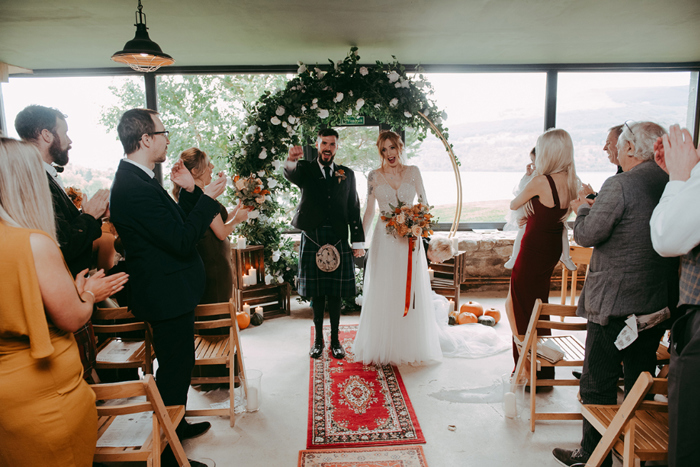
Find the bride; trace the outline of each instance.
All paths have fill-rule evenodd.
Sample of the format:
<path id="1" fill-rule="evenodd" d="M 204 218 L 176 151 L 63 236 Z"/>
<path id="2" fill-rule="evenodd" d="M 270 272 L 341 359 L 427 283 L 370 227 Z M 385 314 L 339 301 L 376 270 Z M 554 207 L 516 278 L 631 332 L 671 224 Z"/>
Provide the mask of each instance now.
<path id="1" fill-rule="evenodd" d="M 476 358 L 491 355 L 509 348 L 509 344 L 498 337 L 493 329 L 480 325 L 447 327 L 448 304 L 446 298 L 432 293 L 422 241 L 417 241 L 413 255 L 413 272 L 411 302 L 407 315 L 404 317 L 408 252 L 408 239 L 396 238 L 386 232 L 386 223 L 379 220 L 373 231 L 365 270 L 362 311 L 353 349 L 356 361 L 379 364 L 394 364 L 415 363 L 440 360 L 444 356 Z M 369 172 L 367 206 L 363 219 L 364 232 L 368 233 L 375 214 L 375 202 L 381 211 L 388 211 L 400 201 L 411 206 L 420 200 L 424 204 L 429 204 L 418 167 L 405 165 L 404 146 L 400 136 L 391 130 L 380 133 L 377 144 L 382 167 Z"/>

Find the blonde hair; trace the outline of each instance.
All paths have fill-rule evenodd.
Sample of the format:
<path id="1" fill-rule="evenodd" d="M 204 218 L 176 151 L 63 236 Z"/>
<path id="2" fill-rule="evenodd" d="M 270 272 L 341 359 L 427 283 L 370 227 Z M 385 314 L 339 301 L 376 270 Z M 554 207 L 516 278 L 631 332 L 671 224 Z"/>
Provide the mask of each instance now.
<path id="1" fill-rule="evenodd" d="M 193 147 L 183 151 L 179 157 L 183 162 L 184 166 L 193 174 L 193 178 L 197 178 L 193 171 L 197 171 L 200 175 L 207 166 L 207 153 L 197 148 Z M 173 181 L 173 186 L 171 191 L 173 196 L 176 201 L 178 200 L 181 187 L 174 182 Z"/>
<path id="2" fill-rule="evenodd" d="M 47 233 L 56 242 L 56 229 L 52 198 L 48 184 L 47 175 L 42 165 L 40 153 L 36 147 L 30 143 L 18 141 L 10 138 L 0 137 L 0 219 L 8 225 L 23 228 L 41 230 Z"/>
<path id="3" fill-rule="evenodd" d="M 385 163 L 386 159 L 382 153 L 382 148 L 384 143 L 388 140 L 396 146 L 398 150 L 398 159 L 400 164 L 406 166 L 406 158 L 404 152 L 404 144 L 399 134 L 392 131 L 387 130 L 381 132 L 376 143 L 379 153 L 381 164 L 380 168 L 384 168 Z"/>
<path id="4" fill-rule="evenodd" d="M 562 129 L 553 128 L 545 132 L 538 138 L 535 150 L 536 155 L 535 166 L 535 175 L 546 175 L 558 173 L 567 173 L 567 189 L 570 200 L 576 199 L 581 183 L 575 169 L 573 143 L 569 133 Z M 525 209 L 528 216 L 532 215 L 534 211 L 532 207 L 532 199 L 526 203 Z M 568 217 L 571 210 L 572 209 L 568 208 L 564 218 Z"/>

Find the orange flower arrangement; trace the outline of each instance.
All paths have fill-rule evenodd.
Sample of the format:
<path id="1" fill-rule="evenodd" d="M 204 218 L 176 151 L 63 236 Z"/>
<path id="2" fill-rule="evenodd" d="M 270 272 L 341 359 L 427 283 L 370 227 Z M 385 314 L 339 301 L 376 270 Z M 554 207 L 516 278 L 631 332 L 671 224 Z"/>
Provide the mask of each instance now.
<path id="1" fill-rule="evenodd" d="M 69 187 L 66 189 L 66 193 L 77 208 L 78 209 L 82 209 L 82 203 L 84 195 L 80 189 L 75 187 Z"/>
<path id="2" fill-rule="evenodd" d="M 270 194 L 269 190 L 263 188 L 263 184 L 262 180 L 254 175 L 243 177 L 236 175 L 233 180 L 234 184 L 235 196 L 240 199 L 242 205 L 255 209 L 260 209 L 267 200 L 266 195 Z"/>
<path id="3" fill-rule="evenodd" d="M 381 220 L 386 222 L 386 228 L 387 232 L 395 237 L 415 237 L 413 238 L 427 237 L 433 234 L 432 225 L 433 227 L 432 216 L 429 211 L 434 207 L 423 204 L 422 199 L 419 197 L 419 202 L 413 206 L 409 206 L 399 200 L 397 206 L 390 205 L 391 211 L 382 211 Z"/>

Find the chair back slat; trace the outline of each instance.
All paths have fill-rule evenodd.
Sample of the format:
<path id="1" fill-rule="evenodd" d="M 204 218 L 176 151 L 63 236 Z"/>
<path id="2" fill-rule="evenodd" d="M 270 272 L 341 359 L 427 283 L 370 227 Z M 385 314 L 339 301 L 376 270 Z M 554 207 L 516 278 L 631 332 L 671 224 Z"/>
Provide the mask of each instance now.
<path id="1" fill-rule="evenodd" d="M 152 410 L 152 406 L 150 402 L 146 401 L 144 402 L 138 402 L 130 403 L 114 406 L 98 406 L 97 408 L 98 416 L 116 416 L 120 415 L 138 413 Z"/>
<path id="2" fill-rule="evenodd" d="M 137 318 L 129 311 L 127 307 L 109 308 L 103 308 L 97 307 L 93 312 L 92 319 L 101 320 L 137 320 Z"/>
<path id="3" fill-rule="evenodd" d="M 144 331 L 146 328 L 146 324 L 142 322 L 135 323 L 111 324 L 93 324 L 93 329 L 96 334 L 110 334 L 127 332 L 138 331 Z"/>
<path id="4" fill-rule="evenodd" d="M 229 316 L 233 319 L 235 319 L 235 309 L 232 301 L 228 301 L 230 302 L 199 305 L 195 309 L 195 320 L 198 317 L 206 316 L 225 315 Z"/>
<path id="5" fill-rule="evenodd" d="M 92 385 L 91 387 L 95 393 L 97 400 L 124 399 L 129 397 L 144 396 L 147 395 L 142 381 L 132 381 L 128 382 L 110 383 Z"/>
<path id="6" fill-rule="evenodd" d="M 552 304 L 543 303 L 541 310 L 540 315 L 561 316 L 567 317 L 568 316 L 576 316 L 577 306 Z"/>
<path id="7" fill-rule="evenodd" d="M 586 331 L 586 322 L 561 322 L 545 320 L 537 320 L 537 329 L 551 329 L 569 331 Z"/>
<path id="8" fill-rule="evenodd" d="M 232 325 L 232 321 L 229 317 L 224 319 L 220 319 L 207 321 L 196 321 L 194 325 L 195 330 L 209 329 L 226 328 L 230 328 Z"/>

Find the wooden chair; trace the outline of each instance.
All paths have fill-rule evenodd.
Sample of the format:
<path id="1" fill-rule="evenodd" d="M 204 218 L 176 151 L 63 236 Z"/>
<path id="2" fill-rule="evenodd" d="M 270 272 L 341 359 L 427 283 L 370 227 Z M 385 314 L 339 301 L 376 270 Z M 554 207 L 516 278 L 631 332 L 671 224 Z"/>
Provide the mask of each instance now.
<path id="1" fill-rule="evenodd" d="M 189 462 L 182 446 L 176 434 L 175 428 L 183 417 L 185 412 L 184 406 L 165 407 L 152 375 L 147 374 L 143 380 L 127 382 L 92 385 L 97 400 L 109 400 L 145 396 L 146 400 L 126 400 L 117 405 L 101 405 L 97 407 L 98 417 L 98 446 L 95 451 L 94 462 L 100 463 L 145 461 L 149 467 L 159 467 L 161 454 L 169 443 L 179 466 L 190 466 Z M 146 412 L 152 412 L 152 431 L 144 443 L 138 446 L 110 447 L 100 447 L 100 440 L 111 425 L 115 422 L 117 416 Z"/>
<path id="2" fill-rule="evenodd" d="M 98 338 L 102 335 L 109 336 L 99 346 L 97 350 L 97 368 L 109 368 L 113 369 L 132 368 L 141 368 L 145 374 L 152 374 L 152 366 L 153 360 L 150 329 L 146 323 L 137 319 L 126 307 L 110 308 L 98 308 L 93 312 L 92 321 L 102 324 L 93 324 L 94 332 Z M 143 337 L 133 337 L 134 334 L 145 336 Z M 107 322 L 116 322 L 116 324 L 104 324 Z"/>
<path id="3" fill-rule="evenodd" d="M 431 263 L 430 266 L 434 271 L 434 278 L 431 282 L 431 289 L 436 293 L 454 301 L 454 310 L 459 309 L 460 286 L 466 279 L 468 275 L 466 267 L 468 256 L 466 251 L 460 251 L 452 258 L 441 263 Z"/>
<path id="4" fill-rule="evenodd" d="M 569 367 L 582 366 L 585 353 L 584 345 L 574 336 L 567 335 L 545 336 L 537 336 L 537 329 L 546 329 L 570 331 L 580 331 L 586 329 L 586 322 L 559 322 L 552 320 L 541 320 L 539 316 L 544 315 L 564 317 L 574 317 L 577 310 L 575 306 L 544 304 L 538 299 L 535 304 L 527 330 L 526 335 L 522 339 L 523 344 L 520 350 L 520 355 L 514 375 L 521 375 L 529 358 L 530 368 L 530 390 L 531 431 L 535 431 L 535 420 L 578 420 L 582 419 L 581 413 L 536 413 L 536 386 L 579 386 L 579 380 L 574 378 L 570 379 L 538 379 L 536 374 L 538 367 Z M 530 355 L 536 355 L 537 345 L 541 346 L 548 341 L 552 341 L 565 352 L 564 358 L 556 363 L 552 363 L 540 357 L 531 358 Z"/>
<path id="5" fill-rule="evenodd" d="M 667 379 L 654 379 L 648 372 L 643 372 L 638 379 L 621 405 L 582 405 L 582 415 L 602 434 L 602 438 L 591 455 L 585 466 L 599 467 L 611 449 L 615 449 L 623 458 L 623 467 L 638 466 L 644 461 L 666 461 L 668 456 L 668 403 L 644 399 L 650 394 L 660 394 L 667 395 Z"/>
<path id="6" fill-rule="evenodd" d="M 578 266 L 586 265 L 586 271 L 584 277 L 584 281 L 588 274 L 593 248 L 590 248 L 578 246 L 570 246 L 570 255 L 574 264 Z M 566 266 L 562 265 L 562 279 L 561 304 L 565 306 L 567 294 L 569 271 Z M 571 292 L 570 301 L 570 305 L 576 305 L 576 297 L 578 277 L 578 271 L 571 271 L 571 284 L 570 288 Z"/>
<path id="7" fill-rule="evenodd" d="M 234 401 L 234 383 L 239 381 L 243 386 L 244 393 L 247 397 L 247 388 L 244 364 L 233 300 L 228 302 L 202 305 L 197 306 L 195 310 L 195 366 L 225 364 L 229 374 L 225 376 L 193 376 L 191 382 L 195 384 L 229 383 L 230 399 L 229 408 L 187 409 L 186 414 L 191 416 L 212 415 L 229 415 L 231 428 L 235 424 Z M 229 331 L 224 335 L 201 335 L 198 330 L 225 329 Z M 239 375 L 234 375 L 236 361 L 239 369 Z M 209 317 L 223 316 L 226 318 L 205 319 Z"/>

